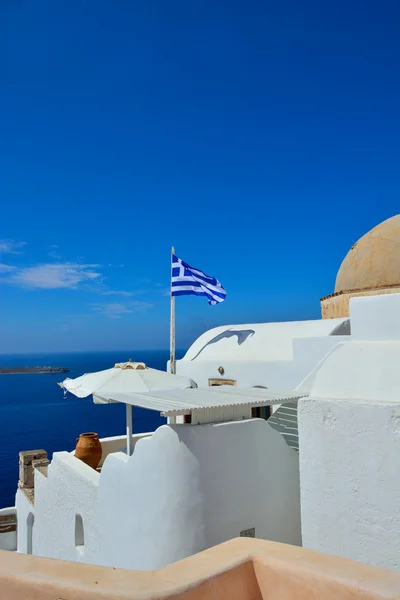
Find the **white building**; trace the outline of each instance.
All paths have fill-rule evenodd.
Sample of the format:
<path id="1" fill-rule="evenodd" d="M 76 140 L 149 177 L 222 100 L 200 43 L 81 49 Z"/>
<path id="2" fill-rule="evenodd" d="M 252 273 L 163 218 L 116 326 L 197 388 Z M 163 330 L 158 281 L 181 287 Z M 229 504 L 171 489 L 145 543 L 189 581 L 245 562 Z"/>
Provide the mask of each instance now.
<path id="1" fill-rule="evenodd" d="M 133 569 L 155 569 L 234 537 L 244 535 L 301 545 L 400 571 L 399 469 L 400 465 L 400 372 L 400 294 L 387 292 L 391 284 L 385 280 L 385 295 L 372 295 L 371 289 L 350 300 L 350 315 L 307 322 L 257 324 L 217 328 L 202 335 L 177 364 L 177 373 L 191 377 L 200 388 L 169 393 L 135 395 L 137 405 L 160 410 L 169 417 L 169 423 L 152 432 L 134 437 L 134 451 L 131 457 L 120 451 L 126 440 L 124 436 L 102 440 L 103 453 L 100 473 L 87 466 L 69 452 L 56 452 L 50 464 L 40 452 L 23 454 L 19 488 L 16 497 L 18 551 L 44 556 Z M 330 310 L 348 310 L 338 291 Z M 270 419 L 268 406 L 279 406 Z M 370 269 L 372 258 L 365 263 Z"/>
<path id="2" fill-rule="evenodd" d="M 299 402 L 300 473 L 303 545 L 309 548 L 400 571 L 400 294 L 350 299 L 352 343 L 338 345 L 319 367 L 309 397 Z"/>
<path id="3" fill-rule="evenodd" d="M 152 434 L 136 436 L 133 456 L 114 450 L 123 443 L 123 438 L 102 440 L 103 452 L 106 456 L 100 474 L 67 452 L 55 453 L 48 468 L 34 466 L 34 500 L 31 488 L 22 487 L 17 491 L 18 535 L 18 550 L 44 556 L 136 569 L 154 569 L 239 535 L 249 535 L 301 545 L 298 455 L 264 419 L 244 419 L 235 421 L 194 425 L 179 424 L 162 426 Z M 250 403 L 246 400 L 240 405 L 249 418 Z M 227 396 L 218 389 L 213 395 Z M 203 390 L 187 390 L 198 394 Z M 267 393 L 257 389 L 258 394 Z"/>
<path id="4" fill-rule="evenodd" d="M 182 360 L 177 361 L 177 374 L 186 375 L 195 380 L 199 387 L 206 387 L 212 385 L 232 384 L 242 388 L 249 388 L 259 386 L 277 390 L 284 389 L 295 389 L 330 349 L 344 337 L 346 341 L 350 331 L 348 318 L 321 320 L 224 326 L 213 329 L 200 336 L 189 349 Z"/>
<path id="5" fill-rule="evenodd" d="M 266 539 L 301 545 L 299 472 L 297 447 L 296 402 L 300 394 L 292 391 L 335 344 L 348 341 L 348 318 L 322 321 L 243 326 L 208 332 L 198 339 L 177 366 L 178 373 L 189 373 L 202 389 L 136 395 L 136 404 L 150 408 L 165 403 L 164 413 L 169 417 L 169 423 L 152 433 L 134 437 L 135 447 L 132 457 L 118 451 L 124 444 L 123 437 L 102 440 L 103 455 L 101 473 L 97 472 L 67 452 L 56 452 L 48 467 L 37 465 L 34 471 L 34 498 L 30 487 L 23 484 L 17 493 L 18 533 L 18 550 L 43 556 L 136 569 L 154 569 L 239 535 L 253 535 Z M 286 401 L 290 402 L 280 411 L 294 411 L 294 418 L 281 436 L 278 410 L 269 422 L 264 419 L 251 419 L 252 410 Z M 228 382 L 235 387 L 209 388 Z M 280 390 L 289 389 L 288 393 L 275 393 L 270 387 Z M 224 330 L 238 332 L 225 338 Z M 225 360 L 218 360 L 218 346 L 222 346 L 220 352 Z M 220 340 L 212 341 L 221 333 Z"/>

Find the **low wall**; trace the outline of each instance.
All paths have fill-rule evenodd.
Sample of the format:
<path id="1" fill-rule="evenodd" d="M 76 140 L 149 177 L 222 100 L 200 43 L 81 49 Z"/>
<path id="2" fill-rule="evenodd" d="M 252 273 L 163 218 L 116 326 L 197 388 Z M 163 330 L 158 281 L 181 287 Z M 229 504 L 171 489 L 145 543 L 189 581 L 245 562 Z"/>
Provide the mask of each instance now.
<path id="1" fill-rule="evenodd" d="M 273 429 L 264 419 L 253 419 L 234 422 L 202 425 L 165 425 L 157 429 L 153 436 L 139 441 L 132 456 L 120 453 L 110 454 L 104 464 L 100 477 L 98 501 L 99 519 L 99 548 L 97 564 L 135 569 L 151 570 L 171 563 L 252 530 L 255 537 L 301 545 L 298 454 L 287 445 L 282 435 Z"/>
<path id="2" fill-rule="evenodd" d="M 290 546 L 260 540 L 236 539 L 154 572 L 138 572 L 49 560 L 14 553 L 0 552 L 0 587 L 2 600 L 54 600 L 55 598 L 73 600 L 115 600 L 125 598 L 131 600 L 265 600 L 309 600 L 316 597 L 325 600 L 386 600 L 400 598 L 400 575 L 384 570 Z"/>
<path id="3" fill-rule="evenodd" d="M 0 509 L 0 549 L 3 550 L 15 551 L 17 548 L 17 520 L 16 507 L 9 507 Z"/>
<path id="4" fill-rule="evenodd" d="M 98 467 L 102 467 L 107 456 L 115 452 L 126 452 L 126 442 L 127 438 L 126 434 L 121 436 L 117 436 L 102 438 L 100 440 L 102 447 L 102 456 Z M 132 450 L 134 450 L 136 443 L 141 439 L 146 438 L 152 436 L 154 432 L 149 432 L 145 433 L 137 434 L 132 436 Z"/>
<path id="5" fill-rule="evenodd" d="M 299 470 L 297 453 L 287 445 L 282 435 L 276 431 L 263 418 L 226 423 L 199 425 L 163 425 L 153 435 L 145 434 L 137 437 L 133 455 L 112 451 L 123 443 L 124 437 L 119 437 L 102 441 L 108 451 L 100 474 L 69 453 L 63 452 L 54 453 L 52 462 L 44 472 L 35 468 L 34 507 L 21 489 L 17 495 L 18 519 L 18 550 L 40 556 L 114 567 L 150 570 L 161 567 L 238 536 L 244 535 L 301 545 Z"/>

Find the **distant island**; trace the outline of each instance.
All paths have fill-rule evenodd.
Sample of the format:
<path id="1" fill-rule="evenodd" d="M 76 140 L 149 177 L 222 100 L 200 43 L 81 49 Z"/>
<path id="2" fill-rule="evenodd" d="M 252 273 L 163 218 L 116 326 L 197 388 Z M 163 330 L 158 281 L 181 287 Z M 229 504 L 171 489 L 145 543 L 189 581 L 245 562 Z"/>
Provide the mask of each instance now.
<path id="1" fill-rule="evenodd" d="M 38 366 L 37 366 L 35 367 L 0 367 L 0 375 L 5 374 L 40 374 L 61 373 L 65 373 L 70 371 L 70 369 L 63 367 Z"/>

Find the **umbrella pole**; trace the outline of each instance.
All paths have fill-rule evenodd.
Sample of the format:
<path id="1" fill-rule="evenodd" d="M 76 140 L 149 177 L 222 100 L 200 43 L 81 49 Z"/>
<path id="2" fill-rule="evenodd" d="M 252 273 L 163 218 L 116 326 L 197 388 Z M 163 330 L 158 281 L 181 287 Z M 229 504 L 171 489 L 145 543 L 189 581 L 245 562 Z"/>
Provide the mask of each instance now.
<path id="1" fill-rule="evenodd" d="M 126 404 L 126 423 L 127 445 L 127 454 L 129 457 L 132 453 L 132 405 L 128 404 Z"/>

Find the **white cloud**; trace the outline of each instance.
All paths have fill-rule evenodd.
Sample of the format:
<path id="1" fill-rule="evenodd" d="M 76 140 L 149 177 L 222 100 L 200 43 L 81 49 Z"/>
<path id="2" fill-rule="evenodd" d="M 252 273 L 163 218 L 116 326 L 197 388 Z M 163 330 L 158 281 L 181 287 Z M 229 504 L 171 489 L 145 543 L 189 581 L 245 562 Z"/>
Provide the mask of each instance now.
<path id="1" fill-rule="evenodd" d="M 100 313 L 110 318 L 114 319 L 119 318 L 124 315 L 136 312 L 140 312 L 152 307 L 152 304 L 143 302 L 136 302 L 118 303 L 96 304 L 92 305 L 95 310 Z"/>
<path id="2" fill-rule="evenodd" d="M 0 253 L 9 254 L 16 254 L 20 253 L 21 249 L 26 245 L 26 242 L 19 242 L 11 240 L 0 240 Z"/>
<path id="3" fill-rule="evenodd" d="M 0 263 L 0 273 L 7 273 L 13 270 L 14 270 L 15 267 L 6 264 Z"/>
<path id="4" fill-rule="evenodd" d="M 9 283 L 33 289 L 77 288 L 82 283 L 93 281 L 100 277 L 100 273 L 92 270 L 99 267 L 99 265 L 87 264 L 61 263 L 46 264 L 22 268 L 17 269 L 6 281 Z"/>
<path id="5" fill-rule="evenodd" d="M 101 295 L 105 296 L 106 295 L 117 295 L 125 297 L 128 297 L 136 295 L 142 292 L 140 291 L 131 292 L 119 290 L 109 290 L 101 292 Z"/>

